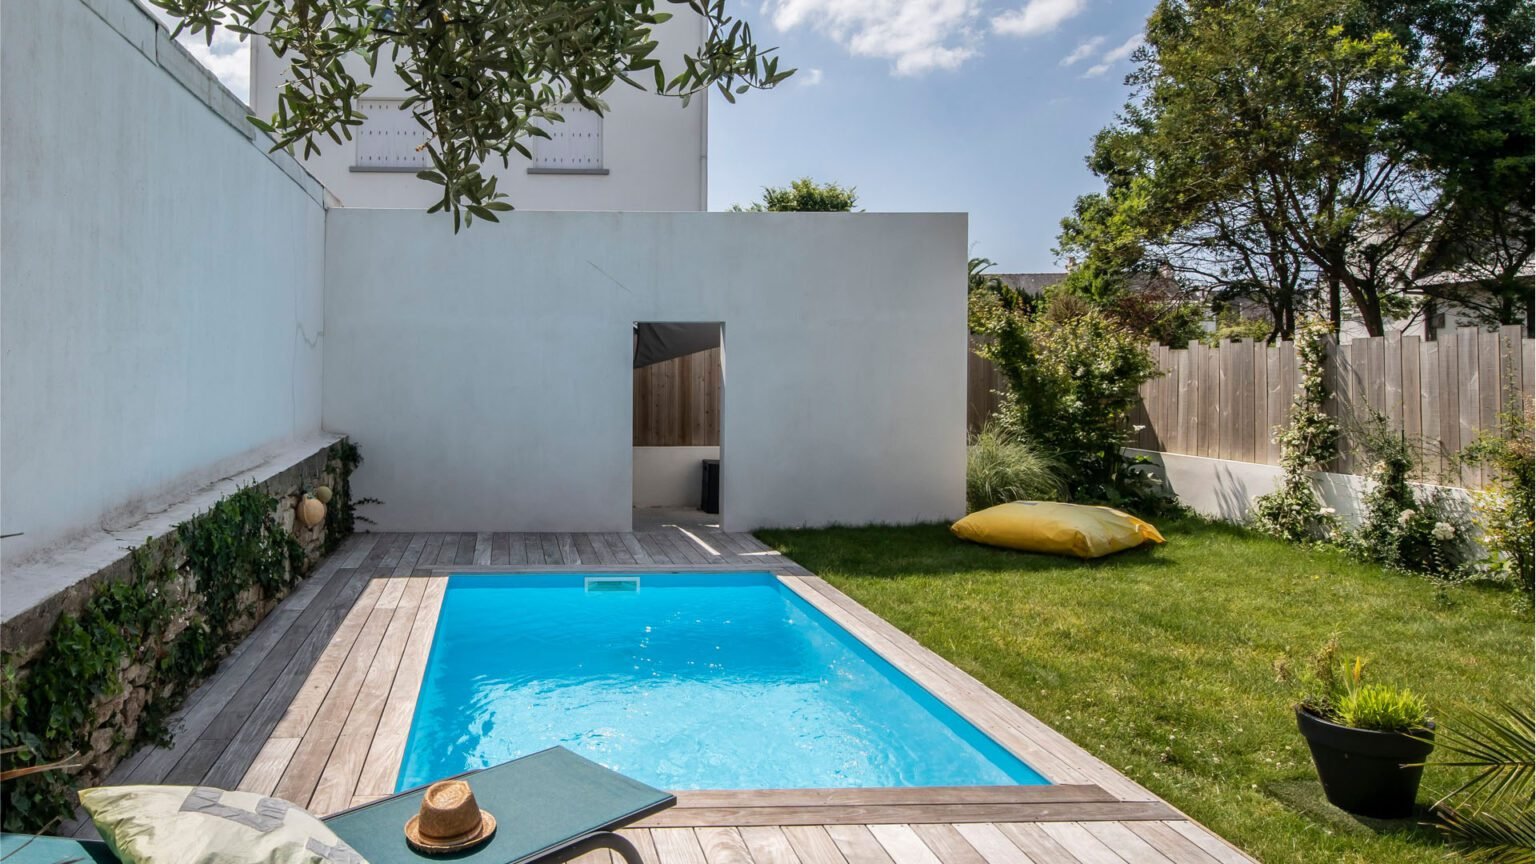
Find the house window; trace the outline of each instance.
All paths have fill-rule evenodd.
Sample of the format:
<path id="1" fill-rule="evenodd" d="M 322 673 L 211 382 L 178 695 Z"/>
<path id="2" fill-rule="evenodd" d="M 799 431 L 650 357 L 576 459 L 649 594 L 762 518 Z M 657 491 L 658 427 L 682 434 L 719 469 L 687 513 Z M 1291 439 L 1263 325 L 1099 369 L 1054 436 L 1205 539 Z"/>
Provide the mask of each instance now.
<path id="1" fill-rule="evenodd" d="M 362 125 L 352 130 L 356 146 L 356 159 L 353 171 L 417 171 L 431 167 L 431 161 L 425 149 L 421 147 L 428 137 L 427 132 L 417 122 L 412 112 L 400 110 L 400 100 L 360 99 L 359 110 L 367 116 Z"/>
<path id="2" fill-rule="evenodd" d="M 603 117 L 595 112 L 578 105 L 565 105 L 558 108 L 565 121 L 544 125 L 550 138 L 534 137 L 528 138 L 533 157 L 529 173 L 607 173 L 603 166 Z"/>

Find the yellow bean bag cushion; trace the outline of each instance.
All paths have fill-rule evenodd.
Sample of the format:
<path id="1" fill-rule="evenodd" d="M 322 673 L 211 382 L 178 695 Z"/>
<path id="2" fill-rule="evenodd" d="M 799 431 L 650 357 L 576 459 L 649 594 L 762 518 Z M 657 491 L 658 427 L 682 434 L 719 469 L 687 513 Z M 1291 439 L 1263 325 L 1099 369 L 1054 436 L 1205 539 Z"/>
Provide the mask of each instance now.
<path id="1" fill-rule="evenodd" d="M 952 525 L 951 530 L 957 537 L 974 542 L 1025 551 L 1075 556 L 1084 559 L 1095 558 L 1138 546 L 1145 542 L 1164 543 L 1164 538 L 1153 525 L 1113 508 L 1062 503 L 1025 501 L 1002 504 L 970 514 Z"/>

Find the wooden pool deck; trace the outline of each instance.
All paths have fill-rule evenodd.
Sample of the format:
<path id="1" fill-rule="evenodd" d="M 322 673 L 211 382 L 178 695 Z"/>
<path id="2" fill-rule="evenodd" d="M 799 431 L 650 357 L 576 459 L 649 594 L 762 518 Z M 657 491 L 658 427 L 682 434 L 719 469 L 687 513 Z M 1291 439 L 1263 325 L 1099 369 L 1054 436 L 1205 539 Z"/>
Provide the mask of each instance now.
<path id="1" fill-rule="evenodd" d="M 355 535 L 347 540 L 246 639 L 177 714 L 173 747 L 143 749 L 123 762 L 107 782 L 197 784 L 262 792 L 326 814 L 392 793 L 449 572 L 735 569 L 767 570 L 1053 782 L 1053 786 L 684 792 L 677 806 L 626 830 L 649 864 L 1234 864 L 1253 860 L 755 537 L 701 524 L 675 525 L 652 519 L 632 533 L 384 533 Z M 575 859 L 584 864 L 609 864 L 605 850 Z M 87 821 L 75 833 L 95 836 Z"/>

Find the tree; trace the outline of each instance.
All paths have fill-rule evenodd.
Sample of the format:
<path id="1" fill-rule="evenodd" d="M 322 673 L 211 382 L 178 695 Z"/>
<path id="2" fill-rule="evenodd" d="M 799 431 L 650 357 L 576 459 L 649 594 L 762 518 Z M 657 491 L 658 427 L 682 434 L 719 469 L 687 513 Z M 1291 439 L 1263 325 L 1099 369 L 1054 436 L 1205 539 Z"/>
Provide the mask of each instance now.
<path id="1" fill-rule="evenodd" d="M 792 182 L 788 188 L 764 187 L 762 200 L 742 209 L 738 204 L 731 209 L 736 211 L 767 212 L 850 212 L 857 206 L 857 193 L 853 187 L 843 187 L 834 182 L 819 183 L 808 177 L 803 177 Z"/>
<path id="2" fill-rule="evenodd" d="M 265 36 L 278 58 L 291 58 L 291 79 L 283 85 L 274 117 L 250 121 L 275 136 L 274 150 L 302 144 L 304 157 L 318 152 L 321 138 L 340 145 L 365 118 L 356 105 L 370 87 L 351 73 L 345 60 L 360 55 L 375 74 L 381 62 L 394 69 L 409 95 L 401 105 L 429 135 L 424 146 L 433 167 L 417 175 L 442 187 L 442 197 L 429 210 L 452 212 L 455 230 L 475 218 L 496 221 L 495 212 L 512 209 L 482 168 L 493 157 L 507 165 L 512 151 L 531 157 L 525 142 L 529 136 L 549 137 L 540 124 L 562 121 L 561 106 L 575 104 L 600 113 L 606 108 L 601 96 L 617 83 L 687 100 L 713 85 L 728 102 L 751 89 L 772 88 L 794 72 L 780 69 L 774 51 L 757 48 L 748 25 L 725 14 L 725 0 L 667 0 L 705 18 L 706 35 L 696 51 L 681 58 L 681 69 L 670 75 L 656 56 L 652 29 L 672 17 L 652 0 L 561 0 L 532 4 L 503 0 L 307 0 L 273 3 L 268 0 L 150 0 L 180 20 L 176 32 L 206 33 L 210 44 L 216 27 Z"/>
<path id="3" fill-rule="evenodd" d="M 1138 90 L 1116 123 L 1098 137 L 1088 165 L 1107 182 L 1105 194 L 1083 198 L 1063 226 L 1062 249 L 1081 255 L 1086 267 L 1075 281 L 1089 296 L 1112 289 L 1128 273 L 1163 267 L 1198 286 L 1263 299 L 1283 336 L 1309 303 L 1309 287 L 1320 283 L 1336 329 L 1346 295 L 1370 334 L 1381 335 L 1386 319 L 1409 310 L 1424 248 L 1445 248 L 1449 260 L 1482 259 L 1495 242 L 1462 249 L 1435 239 L 1467 236 L 1453 225 L 1481 224 L 1502 237 L 1529 235 L 1530 168 L 1531 0 L 1162 0 L 1150 17 L 1138 69 L 1129 80 Z M 1508 258 L 1528 263 L 1530 255 L 1511 243 Z"/>

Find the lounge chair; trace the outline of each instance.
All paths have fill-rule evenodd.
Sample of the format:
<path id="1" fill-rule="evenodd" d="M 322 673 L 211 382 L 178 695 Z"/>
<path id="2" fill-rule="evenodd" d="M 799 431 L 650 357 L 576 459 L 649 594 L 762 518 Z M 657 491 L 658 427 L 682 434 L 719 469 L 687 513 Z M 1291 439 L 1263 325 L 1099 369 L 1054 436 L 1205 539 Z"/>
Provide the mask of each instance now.
<path id="1" fill-rule="evenodd" d="M 611 849 L 631 864 L 642 864 L 635 847 L 613 831 L 676 804 L 675 797 L 612 771 L 558 746 L 490 768 L 459 775 L 470 783 L 480 806 L 497 817 L 497 831 L 490 841 L 466 853 L 429 857 L 412 851 L 405 843 L 402 826 L 419 808 L 424 786 L 325 817 L 324 823 L 372 864 L 448 860 L 478 864 L 527 864 L 568 859 L 599 848 Z M 0 834 L 0 852 L 5 864 L 119 864 L 103 841 Z"/>

